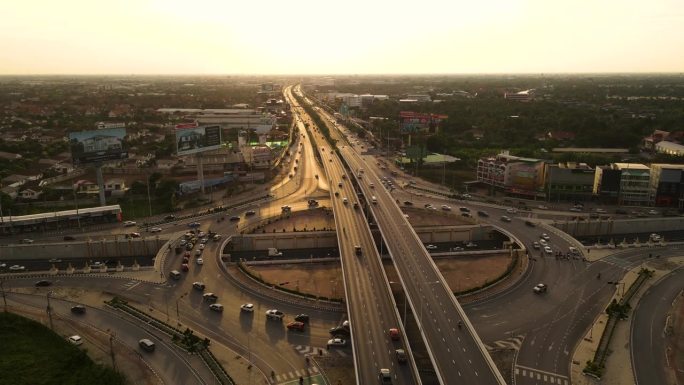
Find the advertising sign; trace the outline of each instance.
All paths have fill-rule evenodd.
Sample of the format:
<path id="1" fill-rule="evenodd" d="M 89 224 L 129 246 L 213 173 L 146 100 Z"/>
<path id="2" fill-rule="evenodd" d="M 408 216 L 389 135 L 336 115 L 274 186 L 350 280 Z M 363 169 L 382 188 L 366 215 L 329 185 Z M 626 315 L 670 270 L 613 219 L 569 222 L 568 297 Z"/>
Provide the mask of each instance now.
<path id="1" fill-rule="evenodd" d="M 221 128 L 217 125 L 211 126 L 202 126 L 176 129 L 177 155 L 186 155 L 213 150 L 220 148 L 221 144 Z"/>
<path id="2" fill-rule="evenodd" d="M 125 159 L 129 156 L 124 139 L 126 135 L 126 128 L 118 128 L 114 128 L 90 131 L 73 132 L 69 133 L 70 148 L 74 165 L 78 165 L 105 161 Z"/>
<path id="3" fill-rule="evenodd" d="M 446 115 L 421 113 L 410 111 L 400 111 L 400 118 L 402 130 L 412 132 L 426 129 L 431 130 L 438 125 L 449 116 Z"/>

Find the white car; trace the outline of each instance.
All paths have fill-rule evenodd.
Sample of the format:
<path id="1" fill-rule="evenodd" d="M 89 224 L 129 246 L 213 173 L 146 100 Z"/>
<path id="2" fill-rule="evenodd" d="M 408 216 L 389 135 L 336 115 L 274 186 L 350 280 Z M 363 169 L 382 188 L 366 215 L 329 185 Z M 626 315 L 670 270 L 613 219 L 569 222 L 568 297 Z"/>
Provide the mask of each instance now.
<path id="1" fill-rule="evenodd" d="M 538 294 L 546 292 L 548 288 L 545 284 L 541 283 L 540 283 L 533 288 L 533 291 Z"/>
<path id="2" fill-rule="evenodd" d="M 214 304 L 210 304 L 209 307 L 212 310 L 218 312 L 223 312 L 223 306 L 222 304 L 212 303 Z"/>
<path id="3" fill-rule="evenodd" d="M 150 228 L 149 232 L 154 233 L 161 232 L 162 230 L 162 228 L 158 227 L 154 227 Z"/>
<path id="4" fill-rule="evenodd" d="M 535 241 L 534 243 L 533 241 L 533 248 L 536 249 L 540 249 L 540 243 Z"/>
<path id="5" fill-rule="evenodd" d="M 547 241 L 551 240 L 549 239 L 551 238 L 547 235 L 549 234 L 543 233 L 541 234 L 541 238 Z"/>
<path id="6" fill-rule="evenodd" d="M 544 249 L 545 253 L 550 254 L 554 253 L 553 252 L 553 251 L 550 246 L 545 246 Z"/>
<path id="7" fill-rule="evenodd" d="M 205 243 L 200 243 L 200 245 L 198 247 L 199 250 L 203 250 L 205 247 Z"/>
<path id="8" fill-rule="evenodd" d="M 25 266 L 17 265 L 13 265 L 9 267 L 10 272 L 11 271 L 23 271 L 25 270 Z"/>
<path id="9" fill-rule="evenodd" d="M 442 204 L 441 209 L 445 211 L 450 211 L 451 209 L 451 207 L 447 205 L 443 205 Z"/>
<path id="10" fill-rule="evenodd" d="M 543 246 L 547 246 L 548 242 L 546 240 L 542 239 L 539 240 L 539 244 L 541 244 Z"/>
<path id="11" fill-rule="evenodd" d="M 345 340 L 341 338 L 334 338 L 329 340 L 328 339 L 327 346 L 330 347 L 342 347 L 346 346 L 346 340 Z"/>
<path id="12" fill-rule="evenodd" d="M 284 313 L 276 309 L 270 309 L 272 310 L 267 310 L 266 313 L 267 318 L 272 319 L 278 320 L 282 320 L 284 316 Z"/>
<path id="13" fill-rule="evenodd" d="M 123 222 L 123 224 L 125 227 L 131 227 L 136 225 L 136 222 L 134 221 L 127 221 Z"/>
<path id="14" fill-rule="evenodd" d="M 199 257 L 201 258 L 197 258 L 196 260 L 196 264 L 199 265 L 203 265 L 203 258 Z"/>
<path id="15" fill-rule="evenodd" d="M 506 213 L 515 214 L 518 212 L 517 209 L 513 208 L 508 208 L 506 211 L 508 212 Z"/>
<path id="16" fill-rule="evenodd" d="M 73 336 L 68 337 L 68 341 L 72 344 L 78 346 L 82 344 L 83 342 L 83 340 L 81 336 L 77 335 L 73 335 Z"/>
<path id="17" fill-rule="evenodd" d="M 254 311 L 254 305 L 251 303 L 245 303 L 240 306 L 241 311 L 250 312 L 250 313 Z"/>
<path id="18" fill-rule="evenodd" d="M 427 250 L 434 250 L 438 249 L 437 245 L 429 244 L 425 246 Z"/>

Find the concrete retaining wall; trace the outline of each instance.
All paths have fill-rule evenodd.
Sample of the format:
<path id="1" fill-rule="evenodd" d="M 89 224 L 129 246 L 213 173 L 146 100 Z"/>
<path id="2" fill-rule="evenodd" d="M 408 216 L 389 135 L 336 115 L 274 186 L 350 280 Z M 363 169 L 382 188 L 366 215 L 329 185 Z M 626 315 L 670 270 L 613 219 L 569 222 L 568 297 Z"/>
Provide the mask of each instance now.
<path id="1" fill-rule="evenodd" d="M 300 249 L 337 248 L 337 233 L 333 231 L 318 231 L 314 232 L 295 232 L 233 235 L 232 240 L 232 251 L 265 250 L 272 247 L 279 250 Z M 440 226 L 420 228 L 416 229 L 419 238 L 425 243 L 472 241 L 487 240 L 491 239 L 490 233 L 494 230 L 491 226 L 476 226 Z M 374 239 L 379 243 L 380 235 L 378 230 L 373 230 Z"/>
<path id="2" fill-rule="evenodd" d="M 155 237 L 147 237 L 149 238 L 132 239 L 87 241 L 83 242 L 43 243 L 24 245 L 0 246 L 0 259 L 9 260 L 26 260 L 41 259 L 82 257 L 86 259 L 108 259 L 120 257 L 131 257 L 155 255 L 167 240 Z"/>
<path id="3" fill-rule="evenodd" d="M 664 231 L 675 231 L 684 229 L 684 217 L 673 217 L 669 218 L 644 218 L 613 220 L 604 221 L 600 220 L 553 222 L 552 225 L 561 230 L 575 237 L 590 236 L 603 236 L 617 234 L 644 233 L 656 233 Z"/>

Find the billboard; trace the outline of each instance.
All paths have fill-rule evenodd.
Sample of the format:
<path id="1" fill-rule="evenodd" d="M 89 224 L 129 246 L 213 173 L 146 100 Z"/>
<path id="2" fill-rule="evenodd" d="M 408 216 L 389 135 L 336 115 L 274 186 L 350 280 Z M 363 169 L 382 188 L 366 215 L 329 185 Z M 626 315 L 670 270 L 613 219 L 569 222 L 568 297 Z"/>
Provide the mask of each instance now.
<path id="1" fill-rule="evenodd" d="M 411 132 L 427 130 L 429 132 L 435 132 L 436 127 L 444 120 L 448 118 L 448 115 L 421 113 L 410 111 L 400 111 L 400 117 L 401 127 L 403 131 Z"/>
<path id="2" fill-rule="evenodd" d="M 69 138 L 70 148 L 74 165 L 80 165 L 105 161 L 125 159 L 129 156 L 124 139 L 126 135 L 126 129 L 122 127 L 99 130 L 74 132 L 69 133 Z"/>
<path id="3" fill-rule="evenodd" d="M 183 128 L 177 128 L 176 131 L 177 155 L 187 155 L 217 149 L 221 147 L 221 128 L 217 125 L 213 125 L 211 126 L 202 126 Z"/>

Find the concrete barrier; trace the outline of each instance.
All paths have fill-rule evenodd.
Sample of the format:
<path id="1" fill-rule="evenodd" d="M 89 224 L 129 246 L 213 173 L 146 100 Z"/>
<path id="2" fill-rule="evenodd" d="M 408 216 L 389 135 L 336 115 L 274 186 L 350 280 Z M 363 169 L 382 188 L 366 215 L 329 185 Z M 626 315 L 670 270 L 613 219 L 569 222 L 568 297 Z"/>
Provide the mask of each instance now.
<path id="1" fill-rule="evenodd" d="M 22 245 L 0 246 L 0 256 L 6 260 L 26 260 L 81 257 L 85 260 L 90 259 L 113 259 L 121 257 L 130 257 L 155 255 L 160 248 L 165 244 L 167 240 L 159 237 L 109 240 L 99 240 L 75 242 L 40 243 Z"/>

